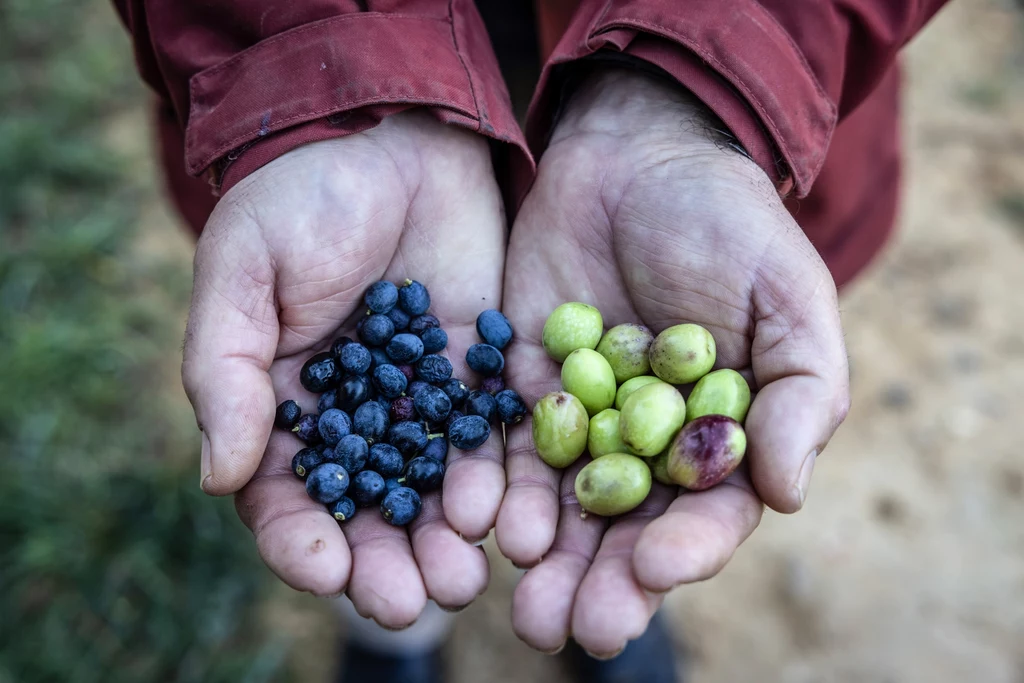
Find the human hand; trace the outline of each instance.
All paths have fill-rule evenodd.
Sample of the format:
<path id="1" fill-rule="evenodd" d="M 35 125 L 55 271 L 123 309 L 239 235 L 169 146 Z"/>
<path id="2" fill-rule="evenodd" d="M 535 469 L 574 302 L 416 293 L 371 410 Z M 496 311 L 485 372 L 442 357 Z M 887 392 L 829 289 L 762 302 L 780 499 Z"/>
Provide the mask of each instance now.
<path id="1" fill-rule="evenodd" d="M 647 500 L 635 511 L 612 520 L 593 515 L 582 520 L 572 485 L 587 456 L 562 473 L 542 463 L 534 450 L 529 419 L 509 431 L 506 453 L 508 488 L 497 520 L 496 535 L 500 550 L 518 566 L 531 567 L 521 580 L 513 597 L 513 626 L 518 636 L 537 649 L 555 652 L 570 636 L 595 656 L 611 656 L 643 632 L 666 592 L 676 586 L 716 575 L 759 522 L 764 503 L 783 513 L 801 508 L 815 460 L 848 410 L 848 369 L 834 283 L 818 254 L 786 211 L 766 175 L 747 159 L 714 143 L 704 132 L 702 108 L 675 89 L 633 72 L 607 71 L 591 79 L 574 95 L 541 160 L 538 175 L 511 232 L 505 284 L 505 311 L 518 332 L 509 354 L 509 380 L 531 405 L 545 393 L 559 389 L 559 369 L 539 344 L 546 315 L 564 301 L 584 301 L 601 309 L 607 327 L 626 322 L 643 322 L 657 332 L 677 323 L 695 322 L 709 329 L 717 340 L 717 366 L 739 369 L 758 391 L 746 421 L 749 447 L 745 465 L 724 483 L 706 491 L 684 493 L 656 482 Z"/>
<path id="2" fill-rule="evenodd" d="M 449 355 L 457 376 L 465 376 L 464 352 L 474 341 L 477 312 L 500 303 L 506 232 L 486 140 L 416 112 L 395 115 L 367 132 L 303 146 L 268 164 L 231 189 L 218 204 L 197 245 L 193 299 L 184 346 L 183 381 L 202 431 L 202 488 L 213 496 L 237 492 L 236 507 L 243 522 L 253 531 L 261 557 L 292 588 L 324 596 L 346 591 L 360 613 L 394 629 L 413 623 L 429 597 L 447 609 L 465 606 L 487 587 L 489 573 L 485 553 L 469 541 L 483 538 L 492 526 L 505 488 L 500 431 L 472 455 L 451 449 L 443 497 L 436 493 L 424 497 L 422 513 L 408 529 L 389 526 L 375 509 L 366 509 L 340 527 L 322 506 L 311 500 L 290 468 L 291 457 L 303 446 L 292 434 L 272 429 L 276 403 L 292 397 L 308 412 L 316 411 L 316 397 L 302 389 L 297 377 L 304 361 L 350 330 L 365 308 L 362 298 L 366 286 L 380 279 L 422 281 L 432 291 L 432 311 L 449 333 Z"/>

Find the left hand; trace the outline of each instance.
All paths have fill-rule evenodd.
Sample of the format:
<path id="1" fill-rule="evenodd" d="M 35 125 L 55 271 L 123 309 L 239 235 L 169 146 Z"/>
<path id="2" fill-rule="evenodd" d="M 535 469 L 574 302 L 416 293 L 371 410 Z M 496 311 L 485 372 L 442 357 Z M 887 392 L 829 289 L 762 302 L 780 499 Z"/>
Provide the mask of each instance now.
<path id="1" fill-rule="evenodd" d="M 593 514 L 582 520 L 572 486 L 587 457 L 563 472 L 545 465 L 534 452 L 529 419 L 509 431 L 506 453 L 508 487 L 496 524 L 499 549 L 518 566 L 531 567 L 519 584 L 513 598 L 513 629 L 530 645 L 545 652 L 559 650 L 570 636 L 594 656 L 610 657 L 643 632 L 666 592 L 678 584 L 703 580 L 716 574 L 759 523 L 764 503 L 783 513 L 801 508 L 814 462 L 848 409 L 848 371 L 834 283 L 818 254 L 783 206 L 767 176 L 750 161 L 704 136 L 702 108 L 673 89 L 634 72 L 608 71 L 597 76 L 575 93 L 541 160 L 538 177 L 513 228 L 506 267 L 505 309 L 518 334 L 509 354 L 509 382 L 532 405 L 545 393 L 559 389 L 559 369 L 539 344 L 546 316 L 563 301 L 585 301 L 601 309 L 607 328 L 623 322 L 642 322 L 657 332 L 677 323 L 694 322 L 709 328 L 718 343 L 717 366 L 742 370 L 758 391 L 746 422 L 749 444 L 746 465 L 722 484 L 701 493 L 686 493 L 656 483 L 647 500 L 634 512 L 609 520 Z"/>
<path id="2" fill-rule="evenodd" d="M 348 594 L 358 612 L 390 628 L 402 628 L 416 620 L 430 598 L 445 608 L 463 608 L 485 589 L 490 575 L 485 553 L 470 542 L 485 538 L 494 522 L 505 487 L 500 432 L 472 454 L 451 449 L 443 494 L 426 494 L 421 515 L 405 529 L 388 525 L 376 508 L 365 509 L 340 526 L 321 504 L 311 500 L 291 469 L 291 458 L 303 445 L 293 434 L 272 428 L 277 403 L 295 398 L 307 413 L 316 411 L 317 396 L 304 390 L 297 378 L 307 358 L 330 347 L 337 335 L 351 334 L 356 319 L 365 313 L 364 290 L 377 279 L 418 278 L 431 289 L 433 311 L 450 333 L 449 355 L 457 376 L 468 377 L 462 358 L 476 338 L 474 322 L 479 311 L 500 302 L 506 231 L 488 146 L 483 136 L 442 123 L 420 110 L 393 115 L 368 131 L 298 147 L 251 174 L 222 197 L 197 244 L 194 288 L 182 366 L 183 381 L 203 433 L 201 486 L 210 495 L 236 494 L 236 507 L 266 564 L 289 586 L 318 595 Z"/>

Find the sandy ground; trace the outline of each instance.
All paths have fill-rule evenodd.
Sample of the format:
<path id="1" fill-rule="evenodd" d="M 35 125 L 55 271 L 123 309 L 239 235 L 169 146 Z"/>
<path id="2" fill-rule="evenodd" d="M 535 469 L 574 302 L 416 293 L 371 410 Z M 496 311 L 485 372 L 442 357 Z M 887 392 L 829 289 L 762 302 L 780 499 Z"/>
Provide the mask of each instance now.
<path id="1" fill-rule="evenodd" d="M 771 513 L 718 578 L 673 592 L 666 609 L 688 651 L 693 683 L 733 683 L 738 681 L 911 683 L 1024 683 L 1024 460 L 1018 443 L 1024 435 L 1024 141 L 1024 8 L 1008 0 L 960 0 L 949 5 L 907 52 L 906 134 L 909 155 L 902 227 L 886 254 L 843 295 L 843 310 L 853 371 L 854 409 L 818 465 L 807 507 L 792 518 Z M 515 570 L 489 545 L 493 577 L 490 591 L 460 616 L 450 653 L 454 682 L 564 680 L 555 661 L 528 649 L 513 636 L 508 621 Z M 333 621 L 324 602 L 282 590 L 268 605 L 268 621 L 307 644 L 297 665 L 306 680 L 326 680 L 335 643 Z M 324 658 L 308 657 L 322 647 Z"/>

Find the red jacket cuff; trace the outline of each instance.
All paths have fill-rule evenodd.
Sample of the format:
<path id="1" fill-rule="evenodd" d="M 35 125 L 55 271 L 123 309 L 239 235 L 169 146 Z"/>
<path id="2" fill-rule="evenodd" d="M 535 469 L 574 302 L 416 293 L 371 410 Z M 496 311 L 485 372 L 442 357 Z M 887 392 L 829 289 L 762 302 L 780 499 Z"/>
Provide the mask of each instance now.
<path id="1" fill-rule="evenodd" d="M 758 164 L 772 180 L 781 196 L 789 195 L 794 189 L 794 178 L 772 135 L 764 126 L 760 117 L 729 83 L 713 70 L 694 53 L 663 39 L 640 34 L 630 43 L 623 52 L 658 66 L 682 85 L 716 114 L 743 146 L 754 162 Z"/>
<path id="2" fill-rule="evenodd" d="M 547 61 L 528 117 L 527 138 L 537 157 L 553 123 L 558 98 L 556 66 L 581 59 L 601 50 L 616 50 L 649 61 L 670 74 L 699 98 L 725 123 L 785 195 L 792 188 L 805 197 L 822 166 L 837 119 L 837 111 L 788 34 L 762 5 L 754 0 L 733 0 L 725 13 L 720 0 L 689 0 L 684 13 L 664 11 L 664 2 L 634 2 L 608 3 L 601 0 L 582 0 L 568 28 Z"/>
<path id="3" fill-rule="evenodd" d="M 353 111 L 343 111 L 301 124 L 291 126 L 279 132 L 262 136 L 220 157 L 209 169 L 212 184 L 218 194 L 222 195 L 251 173 L 289 151 L 305 144 L 346 136 L 375 127 L 386 117 L 416 106 L 412 104 L 365 106 Z"/>
<path id="4" fill-rule="evenodd" d="M 443 122 L 460 125 L 512 146 L 520 164 L 532 165 L 483 26 L 474 10 L 448 19 L 374 13 L 347 14 L 303 25 L 266 39 L 220 63 L 194 74 L 189 81 L 189 108 L 185 140 L 185 167 L 192 176 L 211 171 L 223 191 L 251 172 L 290 149 L 306 143 L 351 134 L 377 125 L 384 117 L 412 107 L 426 106 Z"/>

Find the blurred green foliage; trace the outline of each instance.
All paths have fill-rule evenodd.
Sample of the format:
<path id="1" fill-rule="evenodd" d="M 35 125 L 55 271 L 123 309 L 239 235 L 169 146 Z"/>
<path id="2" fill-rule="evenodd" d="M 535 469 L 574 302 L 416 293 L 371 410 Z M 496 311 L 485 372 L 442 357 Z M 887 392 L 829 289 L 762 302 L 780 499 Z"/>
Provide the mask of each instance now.
<path id="1" fill-rule="evenodd" d="M 110 123 L 124 106 L 138 106 L 143 94 L 132 65 L 130 47 L 108 3 L 67 0 L 2 0 L 0 8 L 0 244 L 0 683 L 280 680 L 287 642 L 260 621 L 258 597 L 270 581 L 228 500 L 211 500 L 198 490 L 196 425 L 178 396 L 166 390 L 179 356 L 180 318 L 189 290 L 188 264 L 163 262 L 139 255 L 134 234 L 144 202 L 153 201 L 152 187 L 108 142 Z"/>
<path id="2" fill-rule="evenodd" d="M 1014 228 L 1024 237 L 1024 193 L 1008 193 L 997 198 L 996 203 L 1002 214 L 1010 220 Z"/>

